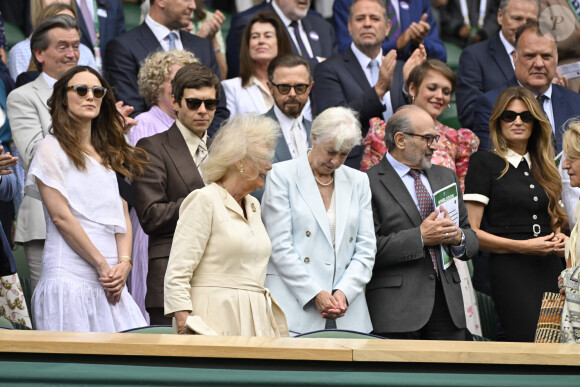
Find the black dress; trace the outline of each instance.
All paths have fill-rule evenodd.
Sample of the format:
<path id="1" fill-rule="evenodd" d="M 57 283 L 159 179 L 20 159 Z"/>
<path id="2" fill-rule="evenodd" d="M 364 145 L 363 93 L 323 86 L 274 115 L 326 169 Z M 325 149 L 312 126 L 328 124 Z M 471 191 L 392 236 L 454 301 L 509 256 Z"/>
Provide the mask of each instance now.
<path id="1" fill-rule="evenodd" d="M 489 232 L 495 235 L 516 240 L 523 240 L 550 234 L 551 230 L 548 209 L 549 200 L 544 190 L 534 179 L 526 161 L 523 157 L 516 169 L 511 163 L 507 172 L 499 181 L 498 179 L 506 164 L 502 158 L 492 152 L 477 152 L 471 156 L 465 183 L 464 201 L 480 201 L 474 194 L 482 195 L 490 199 L 485 207 L 484 216 L 489 226 Z M 505 332 L 506 341 L 533 341 L 538 320 L 543 292 L 558 292 L 557 277 L 564 268 L 562 259 L 554 254 L 543 256 L 516 254 L 492 254 L 490 256 L 490 272 L 492 288 L 492 295 L 497 313 Z"/>

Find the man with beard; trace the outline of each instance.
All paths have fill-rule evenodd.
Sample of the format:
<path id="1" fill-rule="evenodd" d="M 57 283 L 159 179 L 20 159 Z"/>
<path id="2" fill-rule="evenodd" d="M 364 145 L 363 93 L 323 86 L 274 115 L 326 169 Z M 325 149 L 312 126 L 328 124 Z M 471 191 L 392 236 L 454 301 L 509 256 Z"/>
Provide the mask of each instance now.
<path id="1" fill-rule="evenodd" d="M 172 49 L 192 51 L 199 62 L 207 66 L 216 74 L 220 74 L 219 68 L 211 42 L 181 29 L 190 23 L 195 6 L 195 0 L 152 0 L 150 11 L 143 23 L 137 27 L 116 37 L 110 41 L 106 48 L 104 67 L 108 80 L 115 90 L 117 98 L 134 107 L 133 117 L 149 109 L 143 98 L 139 94 L 137 78 L 142 62 L 150 53 L 160 50 L 168 51 Z M 214 133 L 219 124 L 230 116 L 226 107 L 225 98 L 223 92 L 210 133 Z"/>
<path id="2" fill-rule="evenodd" d="M 431 164 L 431 158 L 439 138 L 432 118 L 422 109 L 413 105 L 408 105 L 399 109 L 386 123 L 385 140 L 388 150 L 384 158 L 368 172 L 372 194 L 372 205 L 377 245 L 377 252 L 372 277 L 366 288 L 366 297 L 375 334 L 394 339 L 464 340 L 469 336 L 467 331 L 459 275 L 453 261 L 446 269 L 441 262 L 441 247 L 445 248 L 453 257 L 464 260 L 472 258 L 478 251 L 477 236 L 470 227 L 457 176 L 451 169 Z M 453 184 L 457 187 L 458 198 L 458 227 L 443 208 L 434 209 L 432 193 Z"/>
<path id="3" fill-rule="evenodd" d="M 268 67 L 268 85 L 270 92 L 274 99 L 275 104 L 265 115 L 277 121 L 281 128 L 283 136 L 279 137 L 272 162 L 275 163 L 297 158 L 306 153 L 311 146 L 310 132 L 311 128 L 311 122 L 303 117 L 302 112 L 305 105 L 308 100 L 313 84 L 309 63 L 305 58 L 297 55 L 290 54 L 273 58 Z M 260 189 L 252 194 L 260 201 L 264 190 Z"/>

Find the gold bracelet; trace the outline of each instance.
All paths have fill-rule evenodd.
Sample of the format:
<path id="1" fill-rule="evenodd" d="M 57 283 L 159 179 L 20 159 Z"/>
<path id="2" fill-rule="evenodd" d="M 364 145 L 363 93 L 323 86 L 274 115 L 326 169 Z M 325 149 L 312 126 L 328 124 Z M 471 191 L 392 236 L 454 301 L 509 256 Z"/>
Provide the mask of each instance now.
<path id="1" fill-rule="evenodd" d="M 133 261 L 131 257 L 132 256 L 119 256 L 118 261 L 118 263 L 121 263 L 123 261 L 129 261 L 129 262 L 133 267 Z"/>

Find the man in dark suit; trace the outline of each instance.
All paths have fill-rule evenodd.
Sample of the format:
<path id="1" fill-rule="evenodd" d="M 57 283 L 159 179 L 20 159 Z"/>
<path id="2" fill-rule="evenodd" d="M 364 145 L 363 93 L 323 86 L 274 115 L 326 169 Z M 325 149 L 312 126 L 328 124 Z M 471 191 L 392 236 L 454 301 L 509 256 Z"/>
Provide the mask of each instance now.
<path id="1" fill-rule="evenodd" d="M 387 17 L 391 20 L 391 30 L 388 37 L 383 38 L 382 46 L 385 53 L 393 49 L 397 50 L 397 57 L 402 60 L 408 59 L 419 44 L 423 44 L 429 57 L 446 62 L 446 50 L 439 36 L 439 32 L 436 22 L 431 16 L 431 6 L 429 0 L 417 0 L 409 1 L 401 0 L 393 2 L 386 0 Z M 349 7 L 353 0 L 335 0 L 333 4 L 333 21 L 340 52 L 344 52 L 350 45 L 351 41 L 348 26 Z"/>
<path id="2" fill-rule="evenodd" d="M 172 86 L 173 106 L 177 116 L 175 123 L 166 131 L 138 141 L 137 146 L 146 150 L 150 157 L 142 176 L 136 180 L 134 185 L 137 194 L 136 211 L 143 230 L 149 235 L 149 264 L 147 278 L 147 289 L 145 303 L 152 324 L 171 324 L 171 319 L 164 316 L 164 300 L 163 296 L 164 278 L 173 237 L 179 215 L 179 208 L 186 196 L 194 190 L 205 186 L 198 167 L 207 159 L 207 150 L 212 141 L 207 134 L 207 130 L 213 120 L 219 97 L 219 79 L 208 67 L 199 63 L 192 63 L 181 68 L 175 75 Z"/>
<path id="3" fill-rule="evenodd" d="M 442 246 L 455 258 L 466 260 L 471 258 L 477 253 L 478 245 L 476 234 L 470 227 L 457 176 L 451 169 L 431 164 L 431 157 L 437 146 L 438 137 L 433 120 L 424 110 L 413 105 L 408 105 L 398 110 L 387 123 L 385 131 L 385 141 L 389 151 L 379 163 L 368 171 L 372 197 L 372 205 L 377 244 L 377 252 L 372 277 L 366 288 L 366 295 L 374 333 L 390 338 L 405 339 L 465 340 L 467 336 L 466 321 L 458 271 L 452 261 L 445 269 L 440 255 Z M 433 193 L 452 184 L 456 186 L 458 197 L 458 227 L 445 211 L 433 208 Z"/>
<path id="4" fill-rule="evenodd" d="M 349 30 L 354 44 L 343 53 L 318 65 L 314 73 L 314 83 L 313 94 L 314 110 L 319 113 L 330 107 L 346 106 L 358 111 L 362 127 L 363 138 L 368 131 L 370 118 L 381 117 L 387 120 L 397 108 L 407 103 L 403 91 L 405 80 L 413 67 L 421 63 L 425 58 L 425 49 L 421 46 L 406 63 L 396 60 L 397 55 L 394 50 L 384 53 L 381 47 L 384 37 L 388 34 L 390 22 L 386 18 L 385 2 L 379 0 L 355 0 L 351 8 Z M 355 146 L 344 164 L 359 170 L 362 157 L 362 147 Z"/>
<path id="5" fill-rule="evenodd" d="M 486 92 L 501 87 L 507 82 L 514 77 L 514 65 L 510 55 L 514 50 L 516 30 L 526 22 L 537 20 L 538 14 L 538 3 L 534 0 L 502 0 L 499 7 L 497 17 L 501 30 L 498 34 L 485 41 L 475 44 L 464 49 L 460 57 L 458 72 L 458 79 L 456 95 L 458 114 L 462 127 L 473 128 L 475 116 L 476 101 Z"/>
<path id="6" fill-rule="evenodd" d="M 91 49 L 99 62 L 98 55 L 101 54 L 101 64 L 104 57 L 104 51 L 109 41 L 120 34 L 125 30 L 125 23 L 122 2 L 121 0 L 98 0 L 95 2 L 92 0 L 77 0 L 78 16 L 77 18 L 81 32 L 81 42 Z M 96 42 L 96 33 L 98 32 L 99 53 L 95 51 Z M 84 1 L 87 5 L 88 14 L 85 18 Z M 91 28 L 90 23 L 92 24 L 92 30 L 88 30 Z"/>
<path id="7" fill-rule="evenodd" d="M 311 0 L 300 1 L 296 0 L 274 0 L 270 2 L 265 1 L 241 13 L 234 15 L 226 41 L 227 45 L 226 57 L 228 66 L 228 78 L 238 77 L 239 71 L 240 49 L 244 30 L 249 21 L 260 11 L 270 11 L 277 15 L 286 29 L 289 39 L 292 43 L 292 49 L 294 53 L 308 58 L 312 71 L 318 63 L 338 53 L 338 48 L 333 27 L 317 13 L 309 9 Z M 296 35 L 295 28 L 299 33 L 299 41 Z"/>
<path id="8" fill-rule="evenodd" d="M 158 50 L 183 49 L 193 52 L 198 60 L 210 68 L 216 74 L 220 74 L 219 69 L 211 42 L 180 29 L 189 24 L 196 3 L 192 1 L 172 1 L 154 0 L 151 5 L 150 12 L 143 23 L 137 27 L 116 37 L 110 41 L 106 48 L 104 67 L 108 80 L 115 89 L 117 99 L 122 101 L 134 107 L 133 117 L 143 112 L 149 108 L 139 93 L 137 81 L 137 76 L 143 60 L 150 54 Z M 224 96 L 221 100 L 210 133 L 214 132 L 222 121 L 229 117 Z"/>
<path id="9" fill-rule="evenodd" d="M 515 75 L 501 87 L 488 92 L 478 99 L 475 108 L 475 122 L 473 130 L 478 136 L 480 140 L 480 150 L 489 150 L 491 146 L 489 131 L 489 119 L 498 96 L 506 87 L 520 85 L 531 91 L 537 99 L 544 100 L 540 104 L 550 122 L 555 137 L 556 153 L 562 151 L 562 125 L 570 118 L 580 114 L 580 95 L 552 82 L 556 73 L 558 58 L 555 40 L 550 36 L 544 35 L 536 21 L 532 21 L 521 26 L 516 33 L 516 38 L 514 55 Z"/>

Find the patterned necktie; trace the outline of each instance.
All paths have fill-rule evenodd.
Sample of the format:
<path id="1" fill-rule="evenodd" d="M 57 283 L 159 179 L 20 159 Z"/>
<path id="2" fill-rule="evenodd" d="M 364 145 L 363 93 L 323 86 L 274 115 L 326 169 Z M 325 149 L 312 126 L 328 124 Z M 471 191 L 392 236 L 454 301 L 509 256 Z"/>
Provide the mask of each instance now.
<path id="1" fill-rule="evenodd" d="M 167 36 L 166 38 L 169 42 L 169 50 L 175 50 L 176 48 L 176 36 L 174 32 L 170 32 Z"/>
<path id="2" fill-rule="evenodd" d="M 96 45 L 96 33 L 95 28 L 94 21 L 91 15 L 90 11 L 88 7 L 88 1 L 90 1 L 90 0 L 81 0 L 81 13 L 86 26 L 90 36 L 91 42 Z M 92 5 L 92 1 L 91 1 L 91 5 Z"/>
<path id="3" fill-rule="evenodd" d="M 434 210 L 433 200 L 431 196 L 423 184 L 420 177 L 422 173 L 416 169 L 410 169 L 409 174 L 414 178 L 414 184 L 419 206 L 420 215 L 423 220 L 429 216 Z M 438 267 L 436 257 L 436 251 L 434 246 L 427 247 L 432 261 L 433 267 L 438 276 Z"/>
<path id="4" fill-rule="evenodd" d="M 290 27 L 292 27 L 293 32 L 297 42 L 299 51 L 300 51 L 300 55 L 306 58 L 310 58 L 310 56 L 308 53 L 302 40 L 299 28 L 299 24 L 297 21 L 293 21 L 290 23 Z"/>
<path id="5" fill-rule="evenodd" d="M 196 154 L 196 166 L 199 167 L 203 162 L 206 158 L 208 153 L 207 150 L 206 144 L 201 140 L 200 140 Z"/>
<path id="6" fill-rule="evenodd" d="M 398 20 L 395 8 L 390 0 L 389 0 L 387 6 L 387 14 L 388 18 L 391 22 L 391 27 L 388 36 L 389 41 L 397 39 L 401 33 L 400 24 Z"/>
<path id="7" fill-rule="evenodd" d="M 542 111 L 548 120 L 550 119 L 546 113 L 544 106 L 544 102 L 550 98 L 543 94 L 542 95 L 538 95 L 536 98 L 542 110 Z M 557 147 L 557 142 L 553 130 L 551 136 L 552 145 L 554 149 L 555 154 L 558 154 Z"/>
<path id="8" fill-rule="evenodd" d="M 370 61 L 368 66 L 369 66 L 371 73 L 372 82 L 371 86 L 374 87 L 378 80 L 379 74 L 379 65 L 378 60 L 374 59 Z"/>

